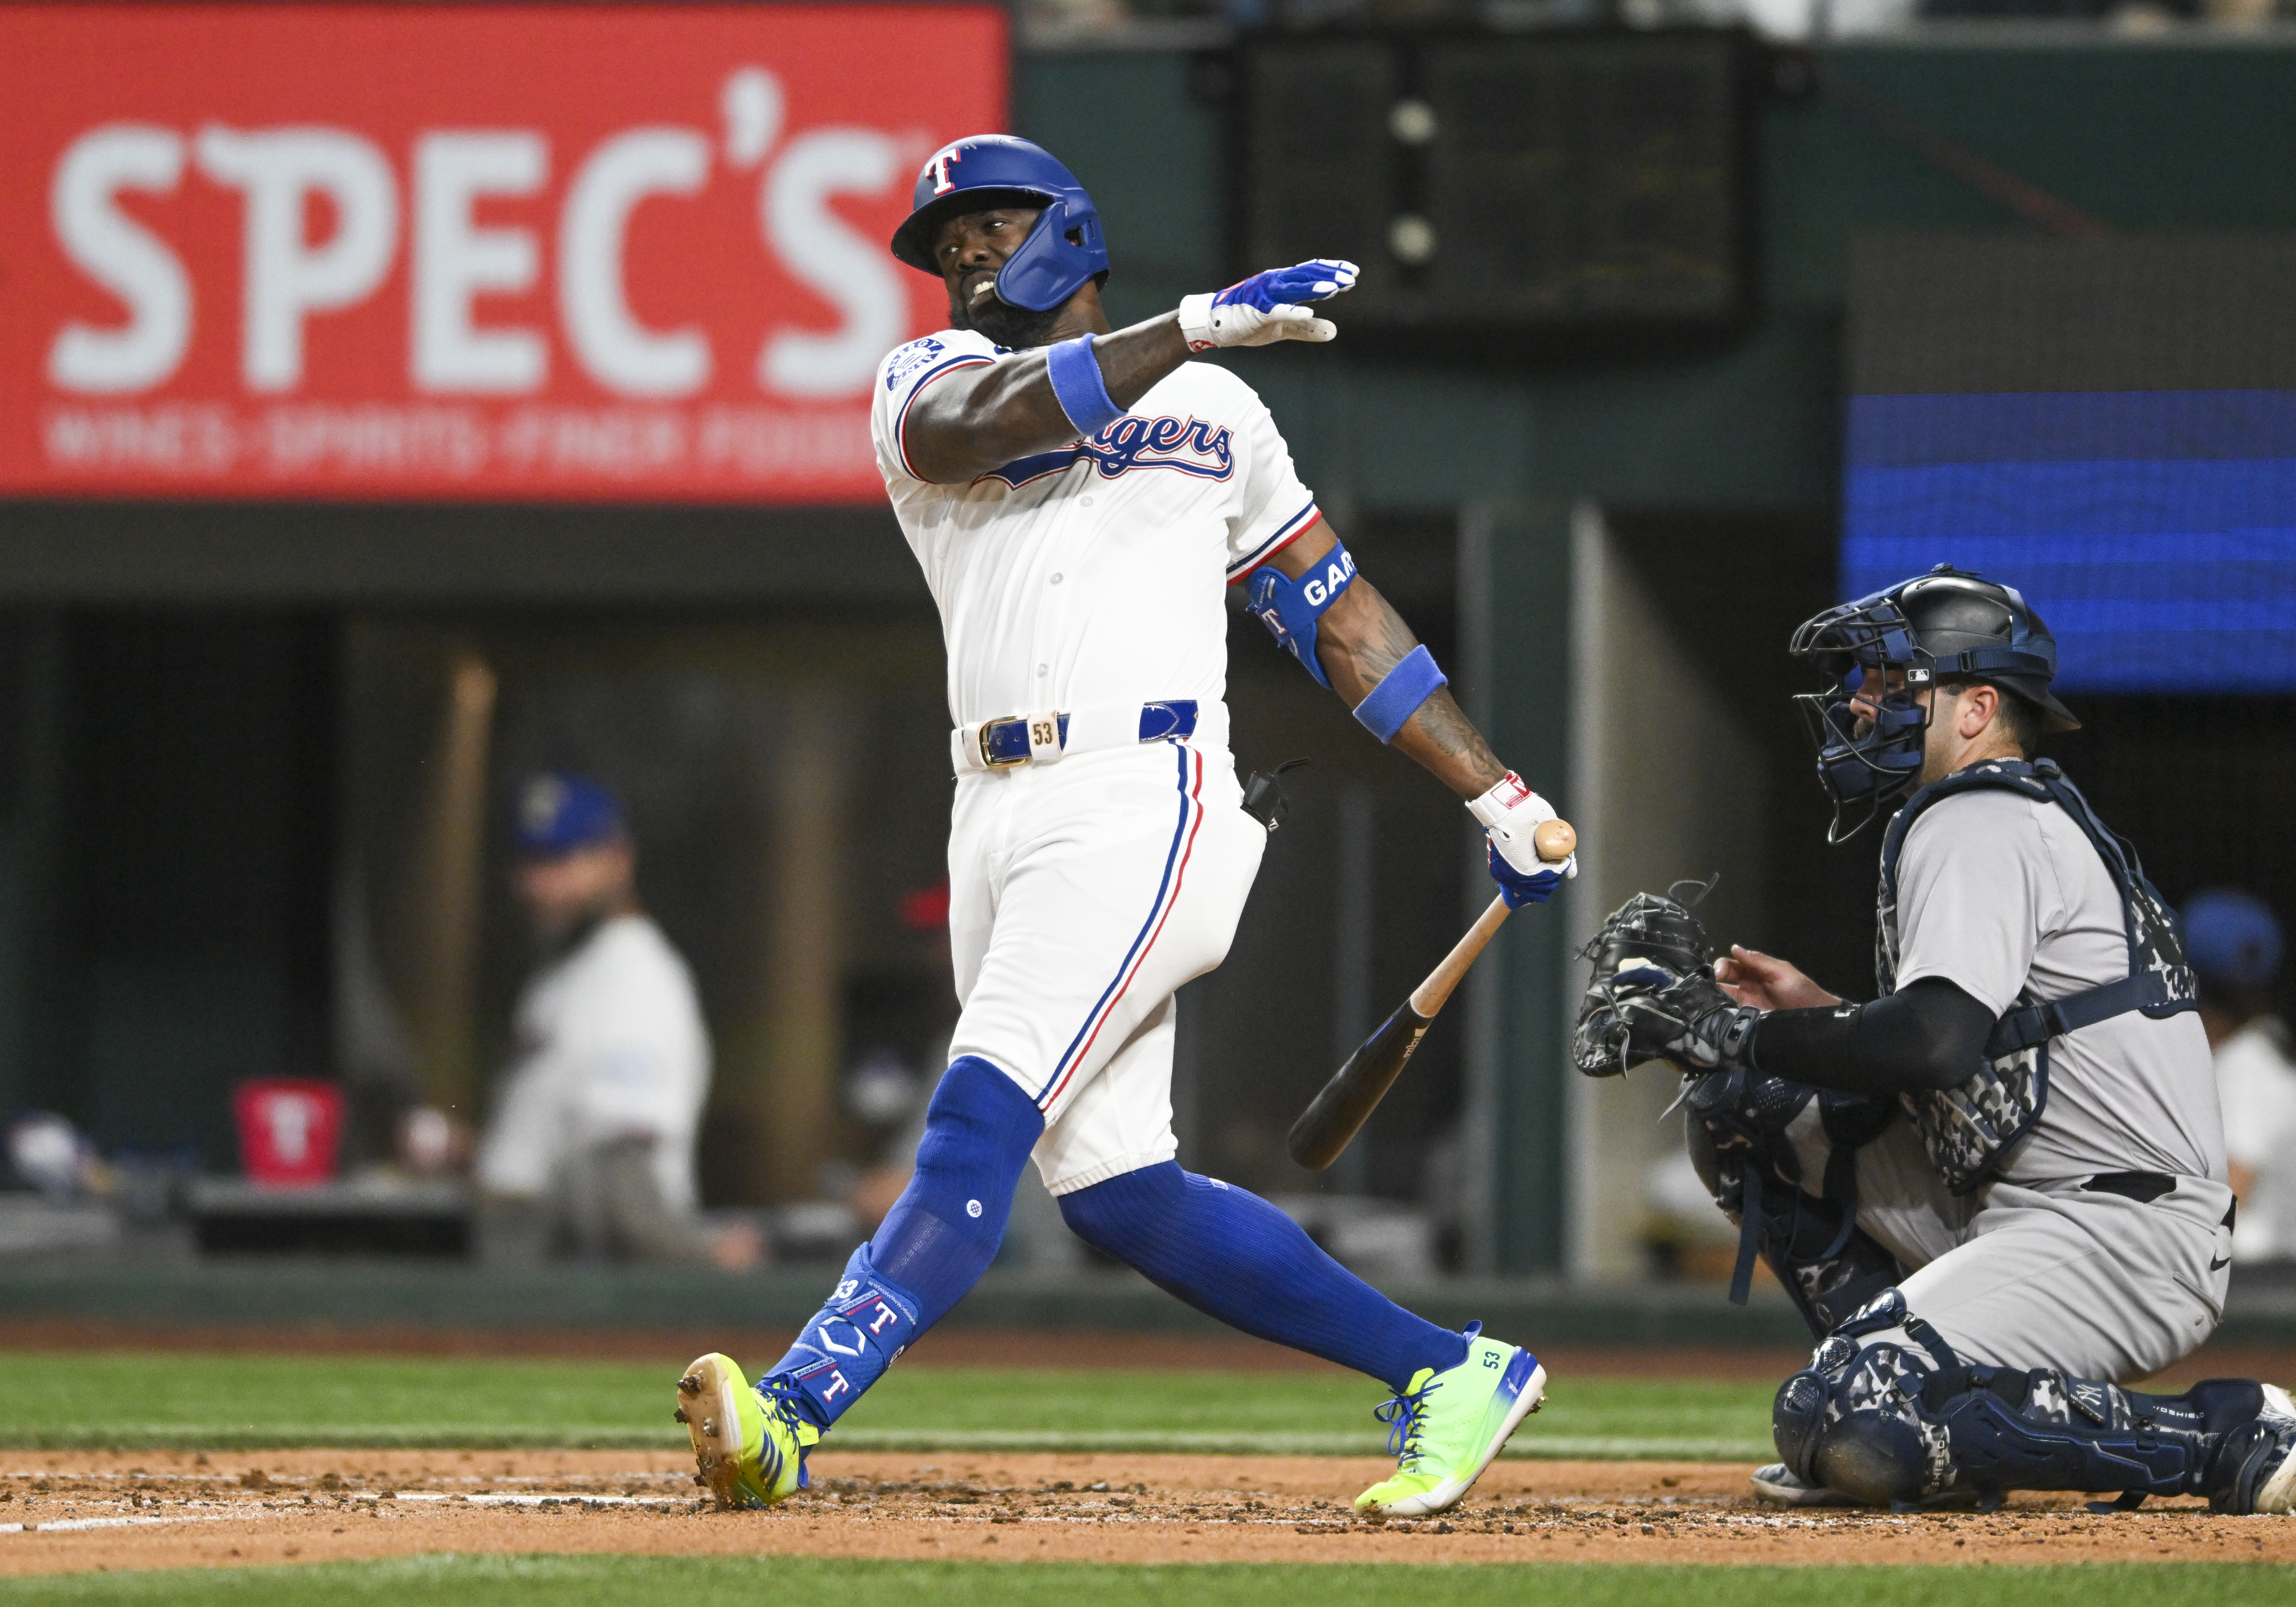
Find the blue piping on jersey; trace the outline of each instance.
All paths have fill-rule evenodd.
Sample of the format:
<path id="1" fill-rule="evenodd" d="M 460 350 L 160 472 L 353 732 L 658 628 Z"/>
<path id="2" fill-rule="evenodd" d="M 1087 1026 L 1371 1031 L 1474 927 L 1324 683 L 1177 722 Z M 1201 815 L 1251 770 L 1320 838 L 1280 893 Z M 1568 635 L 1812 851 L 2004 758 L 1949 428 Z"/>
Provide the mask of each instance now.
<path id="1" fill-rule="evenodd" d="M 994 359 L 975 354 L 962 354 L 937 365 L 915 381 L 903 402 L 895 426 L 896 441 L 904 467 L 913 479 L 930 484 L 907 457 L 906 445 L 906 423 L 908 412 L 926 385 L 938 377 L 955 369 L 991 364 Z"/>

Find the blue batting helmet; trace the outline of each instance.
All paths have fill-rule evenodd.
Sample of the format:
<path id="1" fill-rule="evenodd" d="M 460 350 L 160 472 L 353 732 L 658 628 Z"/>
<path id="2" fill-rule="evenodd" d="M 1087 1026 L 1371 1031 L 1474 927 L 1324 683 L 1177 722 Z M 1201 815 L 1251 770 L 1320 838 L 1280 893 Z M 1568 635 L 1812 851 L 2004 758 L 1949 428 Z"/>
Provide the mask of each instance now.
<path id="1" fill-rule="evenodd" d="M 1097 212 L 1090 197 L 1070 171 L 1045 149 L 1015 135 L 981 135 L 962 139 L 940 149 L 925 164 L 914 185 L 912 213 L 895 233 L 890 249 L 898 258 L 921 271 L 939 274 L 931 251 L 938 227 L 951 216 L 1005 207 L 1041 207 L 1042 212 L 1028 236 L 1000 269 L 995 285 L 998 299 L 1015 307 L 1044 313 L 1060 306 L 1087 281 L 1109 272 L 1110 264 Z"/>

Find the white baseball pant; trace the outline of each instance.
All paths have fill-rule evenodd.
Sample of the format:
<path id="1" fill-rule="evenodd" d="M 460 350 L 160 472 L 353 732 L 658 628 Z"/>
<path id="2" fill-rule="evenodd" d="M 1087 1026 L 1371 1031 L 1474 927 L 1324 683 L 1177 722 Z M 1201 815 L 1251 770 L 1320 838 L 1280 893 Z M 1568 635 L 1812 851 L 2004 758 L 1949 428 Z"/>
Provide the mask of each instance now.
<path id="1" fill-rule="evenodd" d="M 1177 1149 L 1170 1121 L 1176 989 L 1225 958 L 1266 845 L 1266 829 L 1241 809 L 1241 791 L 1227 751 L 1171 740 L 957 778 L 949 847 L 951 946 L 961 1013 L 949 1056 L 980 1055 L 1006 1073 L 1043 1111 L 1047 1126 L 1033 1153 L 1046 1185 L 1057 1196 L 1173 1158 Z"/>

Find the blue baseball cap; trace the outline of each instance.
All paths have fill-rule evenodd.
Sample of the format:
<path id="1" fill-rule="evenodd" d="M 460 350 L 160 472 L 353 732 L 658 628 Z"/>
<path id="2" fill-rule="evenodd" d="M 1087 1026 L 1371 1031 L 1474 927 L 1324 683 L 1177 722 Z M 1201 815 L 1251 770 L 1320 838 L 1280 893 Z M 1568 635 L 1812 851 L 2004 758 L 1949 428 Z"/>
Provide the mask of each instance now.
<path id="1" fill-rule="evenodd" d="M 596 781 L 571 773 L 545 772 L 530 776 L 520 788 L 515 833 L 518 850 L 528 858 L 552 859 L 625 838 L 627 830 L 621 811 L 613 795 Z"/>
<path id="2" fill-rule="evenodd" d="M 2283 935 L 2280 924 L 2267 906 L 2251 894 L 2229 889 L 2211 889 L 2194 895 L 2184 906 L 2182 918 L 2187 957 L 2205 985 L 2246 992 L 2265 987 L 2276 978 L 2282 956 Z"/>

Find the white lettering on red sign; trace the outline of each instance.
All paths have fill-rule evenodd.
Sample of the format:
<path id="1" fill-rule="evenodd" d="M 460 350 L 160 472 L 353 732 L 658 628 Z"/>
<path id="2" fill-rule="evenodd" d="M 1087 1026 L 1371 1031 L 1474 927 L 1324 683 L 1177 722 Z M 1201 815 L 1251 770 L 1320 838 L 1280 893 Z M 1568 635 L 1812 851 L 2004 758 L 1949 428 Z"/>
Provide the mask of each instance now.
<path id="1" fill-rule="evenodd" d="M 350 307 L 374 292 L 392 266 L 399 234 L 398 188 L 389 160 L 373 143 L 348 131 L 314 127 L 243 131 L 209 126 L 193 142 L 201 174 L 244 194 L 242 370 L 251 391 L 292 392 L 305 379 L 305 326 L 313 315 Z M 548 179 L 549 145 L 537 131 L 434 131 L 421 135 L 414 146 L 409 381 L 426 393 L 531 394 L 548 374 L 546 337 L 532 328 L 480 328 L 472 312 L 476 297 L 530 290 L 542 268 L 540 247 L 532 231 L 477 223 L 480 198 L 534 196 Z M 789 272 L 840 310 L 834 331 L 778 330 L 761 347 L 755 373 L 762 389 L 798 398 L 844 397 L 865 389 L 876 362 L 906 332 L 907 300 L 892 258 L 837 215 L 836 197 L 882 193 L 901 169 L 897 142 L 873 130 L 828 127 L 791 140 L 767 175 L 759 199 L 761 237 Z M 171 130 L 119 125 L 90 132 L 58 164 L 51 205 L 57 234 L 75 265 L 128 306 L 129 323 L 114 331 L 67 322 L 51 347 L 49 377 L 60 389 L 90 395 L 153 389 L 171 378 L 190 341 L 192 291 L 181 258 L 118 206 L 123 190 L 172 191 L 182 178 L 185 142 Z M 556 281 L 562 332 L 579 366 L 604 389 L 635 398 L 688 397 L 709 383 L 716 359 L 701 330 L 649 328 L 629 305 L 623 272 L 632 215 L 650 197 L 694 195 L 709 176 L 711 143 L 699 129 L 660 127 L 633 129 L 609 138 L 582 161 L 569 187 L 558 227 Z M 744 109 L 727 143 L 754 152 L 767 114 L 758 106 L 769 78 L 752 70 L 729 84 L 728 101 Z M 310 243 L 312 200 L 324 198 L 336 223 L 325 241 Z"/>
<path id="2" fill-rule="evenodd" d="M 0 494 L 542 496 L 861 501 L 882 495 L 865 422 L 871 376 L 883 354 L 939 324 L 946 291 L 887 251 L 927 153 L 936 191 L 953 190 L 957 135 L 1001 125 L 1006 22 L 1000 8 L 959 4 L 783 4 L 766 29 L 749 8 L 222 6 L 49 8 L 0 0 L 0 86 L 12 104 L 0 152 L 0 231 L 31 244 L 0 338 Z"/>
<path id="3" fill-rule="evenodd" d="M 398 187 L 389 160 L 372 143 L 349 131 L 295 126 L 250 133 L 212 125 L 200 131 L 195 147 L 201 168 L 214 182 L 245 193 L 242 263 L 242 373 L 249 389 L 259 392 L 291 391 L 304 378 L 305 322 L 311 314 L 354 306 L 375 291 L 392 263 L 398 234 Z M 308 242 L 309 201 L 316 194 L 331 202 L 337 220 L 332 236 L 316 247 Z"/>
<path id="4" fill-rule="evenodd" d="M 529 328 L 479 328 L 472 305 L 480 293 L 514 294 L 532 289 L 540 272 L 540 245 L 531 230 L 477 225 L 474 208 L 480 197 L 529 197 L 546 182 L 549 157 L 546 140 L 533 131 L 434 131 L 417 139 L 414 160 L 415 207 L 410 370 L 414 387 L 432 393 L 524 394 L 537 389 L 546 377 L 548 356 L 545 335 Z"/>
<path id="5" fill-rule="evenodd" d="M 58 389 L 92 394 L 141 391 L 164 381 L 181 365 L 192 330 L 192 285 L 182 262 L 166 244 L 118 207 L 118 198 L 124 190 L 167 194 L 177 187 L 184 163 L 184 141 L 171 130 L 120 123 L 93 130 L 71 144 L 58 165 L 51 194 L 51 219 L 58 239 L 73 265 L 126 304 L 130 317 L 125 326 L 108 330 L 70 320 L 49 349 L 48 377 Z"/>

